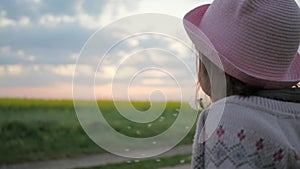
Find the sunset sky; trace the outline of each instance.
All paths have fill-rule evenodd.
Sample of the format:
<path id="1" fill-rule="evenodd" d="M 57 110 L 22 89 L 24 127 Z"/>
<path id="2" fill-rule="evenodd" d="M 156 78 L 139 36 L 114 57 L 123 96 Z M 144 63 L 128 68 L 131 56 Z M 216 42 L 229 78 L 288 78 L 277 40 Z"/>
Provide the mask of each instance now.
<path id="1" fill-rule="evenodd" d="M 96 31 L 122 18 L 136 14 L 151 13 L 159 13 L 181 18 L 190 10 L 199 5 L 211 2 L 213 0 L 92 0 L 88 1 L 78 0 L 24 0 L 20 1 L 14 0 L 1 0 L 0 7 L 0 97 L 36 98 L 57 99 L 72 99 L 72 79 L 75 68 L 76 59 L 79 57 L 79 53 L 83 46 L 89 38 Z M 166 63 L 161 65 L 166 71 L 148 69 L 141 73 L 141 66 L 144 62 L 146 67 L 150 65 L 148 60 L 143 58 L 142 61 L 137 61 L 139 57 L 135 56 L 126 64 L 131 66 L 124 67 L 118 72 L 115 66 L 107 64 L 99 68 L 99 73 L 95 85 L 96 97 L 102 99 L 110 99 L 113 91 L 111 89 L 112 85 L 110 81 L 106 80 L 115 76 L 121 76 L 125 79 L 129 75 L 133 75 L 139 72 L 138 79 L 132 81 L 133 85 L 128 87 L 128 83 L 123 83 L 122 79 L 114 82 L 117 90 L 121 86 L 127 86 L 129 95 L 133 99 L 147 99 L 152 92 L 151 97 L 160 100 L 162 96 L 158 91 L 165 93 L 169 100 L 178 100 L 180 92 L 172 76 L 177 76 L 175 81 L 189 82 L 194 83 L 185 79 L 189 73 L 183 74 L 179 64 L 173 63 L 170 57 L 154 57 L 151 55 L 159 56 L 161 51 L 156 51 L 148 53 L 144 51 L 141 55 L 149 55 L 149 59 L 154 63 Z M 174 50 L 176 55 L 182 56 L 191 65 L 190 68 L 194 70 L 193 63 L 196 58 L 183 56 L 187 54 L 176 42 L 166 42 L 160 47 Z M 129 39 L 127 42 L 130 48 L 138 48 L 143 42 L 143 36 L 138 39 Z M 94 75 L 94 70 L 83 64 L 82 76 Z M 130 53 L 125 45 L 115 53 L 121 57 Z M 189 87 L 195 84 L 188 84 L 179 87 L 182 88 L 190 88 L 191 95 L 195 89 Z M 127 99 L 126 95 L 118 95 L 117 99 Z M 90 96 L 85 96 L 83 91 L 82 96 L 83 99 L 91 99 Z M 88 86 L 82 85 L 82 91 Z M 113 39 L 106 37 L 108 41 Z M 156 40 L 152 38 L 153 42 L 154 44 Z"/>

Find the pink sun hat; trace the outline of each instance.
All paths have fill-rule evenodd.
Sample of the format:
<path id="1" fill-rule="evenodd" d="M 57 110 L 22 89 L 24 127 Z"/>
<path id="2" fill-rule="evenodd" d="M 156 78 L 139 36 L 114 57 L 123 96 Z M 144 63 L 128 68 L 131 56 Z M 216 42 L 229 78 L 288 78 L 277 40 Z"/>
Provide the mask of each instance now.
<path id="1" fill-rule="evenodd" d="M 272 89 L 289 87 L 300 81 L 300 55 L 297 51 L 300 43 L 300 12 L 299 7 L 294 0 L 216 0 L 211 4 L 205 5 L 195 8 L 184 16 L 184 26 L 190 38 L 199 52 L 203 54 L 213 63 L 230 75 L 248 84 L 262 87 L 266 89 Z"/>

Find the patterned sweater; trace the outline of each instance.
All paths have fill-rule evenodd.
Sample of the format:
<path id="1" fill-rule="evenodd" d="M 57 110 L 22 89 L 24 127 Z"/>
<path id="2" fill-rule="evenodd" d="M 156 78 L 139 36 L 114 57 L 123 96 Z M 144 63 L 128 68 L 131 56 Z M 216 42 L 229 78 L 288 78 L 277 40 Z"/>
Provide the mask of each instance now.
<path id="1" fill-rule="evenodd" d="M 194 141 L 193 152 L 192 165 L 194 169 L 209 169 L 213 168 L 232 169 L 236 168 L 243 169 L 300 169 L 300 104 L 296 103 L 278 101 L 254 96 L 249 97 L 231 96 L 213 103 L 210 107 L 202 112 L 198 121 L 197 129 Z"/>

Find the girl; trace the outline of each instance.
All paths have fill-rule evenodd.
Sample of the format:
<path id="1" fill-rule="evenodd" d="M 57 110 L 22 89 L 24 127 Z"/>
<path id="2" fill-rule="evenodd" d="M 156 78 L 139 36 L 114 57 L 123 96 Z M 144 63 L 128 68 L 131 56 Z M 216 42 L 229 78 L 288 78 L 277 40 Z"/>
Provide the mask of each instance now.
<path id="1" fill-rule="evenodd" d="M 300 9 L 294 0 L 216 0 L 211 4 L 198 7 L 189 12 L 184 18 L 184 27 L 199 53 L 199 65 L 198 82 L 204 92 L 211 97 L 213 104 L 202 112 L 198 121 L 198 125 L 194 141 L 192 165 L 194 169 L 211 168 L 219 168 L 230 169 L 234 168 L 247 169 L 273 168 L 280 169 L 300 169 L 300 93 L 297 85 L 300 81 L 300 56 L 298 52 L 300 33 Z M 217 114 L 220 118 L 209 118 L 210 114 Z M 221 85 L 223 74 L 226 85 Z M 215 126 L 212 131 L 210 126 Z"/>

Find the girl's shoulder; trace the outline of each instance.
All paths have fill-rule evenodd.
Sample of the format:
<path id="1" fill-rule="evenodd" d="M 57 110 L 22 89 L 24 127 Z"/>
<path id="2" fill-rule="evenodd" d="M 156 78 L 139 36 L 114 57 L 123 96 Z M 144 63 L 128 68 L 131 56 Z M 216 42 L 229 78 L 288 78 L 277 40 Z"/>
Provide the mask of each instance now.
<path id="1" fill-rule="evenodd" d="M 300 165 L 300 136 L 296 129 L 300 129 L 300 118 L 298 118 L 300 109 L 297 110 L 297 104 L 295 104 L 296 107 L 287 109 L 284 105 L 278 106 L 285 103 L 278 104 L 277 101 L 269 100 L 262 98 L 242 98 L 238 96 L 233 96 L 214 103 L 207 109 L 203 111 L 198 122 L 198 127 L 195 142 L 195 147 L 201 152 L 205 154 L 209 157 L 210 165 L 221 166 L 225 161 L 234 167 L 238 167 L 244 165 L 250 166 L 254 168 L 263 168 L 267 166 L 279 166 L 276 168 L 289 168 L 288 164 L 292 167 Z M 193 158 L 205 158 L 198 154 Z M 287 121 L 289 125 L 284 126 Z M 288 103 L 288 107 L 293 104 Z M 205 147 L 201 150 L 200 146 Z"/>
<path id="2" fill-rule="evenodd" d="M 214 103 L 207 109 L 205 111 L 206 114 L 214 114 L 220 116 L 222 120 L 233 122 L 244 125 L 248 124 L 252 126 L 256 123 L 262 123 L 266 124 L 271 123 L 273 126 L 272 120 L 285 119 L 300 119 L 300 103 L 287 102 L 281 101 L 265 98 L 254 96 L 245 97 L 241 96 L 231 96 L 220 100 Z"/>
<path id="3" fill-rule="evenodd" d="M 202 165 L 207 167 L 203 168 L 208 168 L 212 165 L 217 168 L 237 168 L 241 167 L 256 168 L 268 168 L 268 166 L 271 168 L 282 169 L 295 168 L 296 166 L 300 166 L 300 151 L 294 146 L 288 146 L 267 137 L 261 133 L 249 128 L 242 126 L 238 126 L 234 124 L 227 123 L 227 124 L 220 123 L 213 133 L 206 138 L 206 140 L 202 142 L 198 140 L 198 141 L 194 143 L 194 147 L 196 151 L 194 151 L 193 160 L 198 162 L 200 158 L 204 161 Z"/>
<path id="4" fill-rule="evenodd" d="M 213 128 L 214 128 L 221 124 L 232 126 L 235 128 L 247 129 L 248 130 L 255 131 L 258 135 L 262 135 L 266 138 L 270 140 L 278 140 L 279 143 L 284 144 L 288 144 L 287 138 L 292 140 L 298 139 L 297 142 L 300 148 L 300 135 L 297 131 L 300 127 L 300 104 L 296 103 L 286 102 L 252 96 L 250 97 L 232 96 L 227 98 L 220 100 L 212 105 L 212 106 L 205 111 L 206 116 L 204 117 L 207 124 L 215 124 Z"/>

